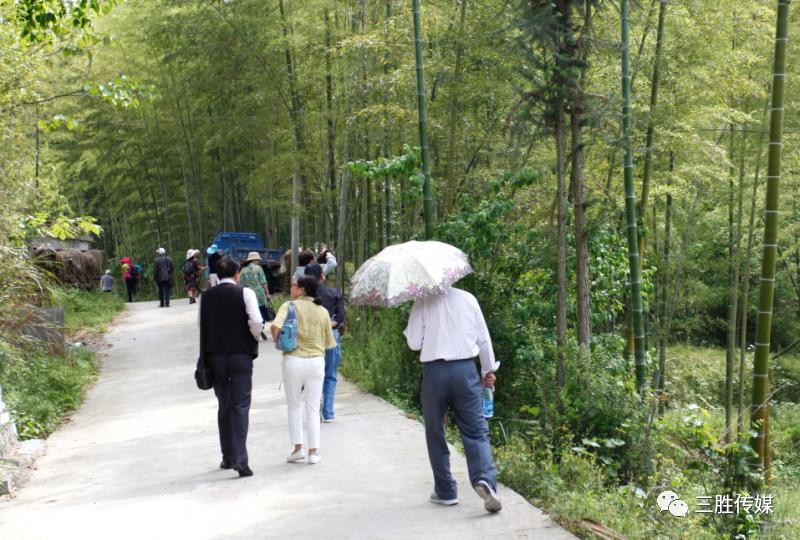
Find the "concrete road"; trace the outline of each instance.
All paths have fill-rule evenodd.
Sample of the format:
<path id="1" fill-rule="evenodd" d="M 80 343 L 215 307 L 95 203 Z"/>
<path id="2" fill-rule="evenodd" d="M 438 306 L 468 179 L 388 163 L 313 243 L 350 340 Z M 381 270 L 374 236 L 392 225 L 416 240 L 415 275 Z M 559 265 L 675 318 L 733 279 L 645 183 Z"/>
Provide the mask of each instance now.
<path id="1" fill-rule="evenodd" d="M 160 309 L 153 303 L 132 303 L 110 331 L 102 374 L 79 411 L 47 441 L 47 454 L 40 459 L 31 479 L 12 500 L 0 501 L 0 539 L 73 539 L 372 538 L 573 538 L 512 490 L 500 486 L 504 507 L 499 514 L 488 514 L 468 483 L 464 458 L 454 453 L 453 466 L 460 488 L 460 505 L 445 508 L 428 502 L 432 484 L 421 424 L 404 416 L 400 410 L 344 381 L 339 384 L 336 422 L 322 425 L 321 444 L 322 463 L 315 465 L 285 463 L 290 446 L 280 370 L 280 355 L 271 342 L 261 344 L 261 353 L 255 364 L 253 398 L 248 446 L 254 477 L 241 479 L 233 472 L 218 469 L 220 458 L 216 428 L 216 401 L 212 392 L 196 390 L 192 376 L 197 352 L 196 307 L 185 300 L 174 301 L 170 309 Z"/>

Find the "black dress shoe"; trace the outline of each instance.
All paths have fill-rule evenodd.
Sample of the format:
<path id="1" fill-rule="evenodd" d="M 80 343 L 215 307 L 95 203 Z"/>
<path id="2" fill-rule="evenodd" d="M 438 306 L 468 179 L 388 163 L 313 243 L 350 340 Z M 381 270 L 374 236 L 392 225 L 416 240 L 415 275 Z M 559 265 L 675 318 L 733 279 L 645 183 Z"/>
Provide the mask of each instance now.
<path id="1" fill-rule="evenodd" d="M 240 477 L 246 477 L 253 476 L 253 472 L 248 465 L 233 465 L 233 470 L 237 471 Z"/>
<path id="2" fill-rule="evenodd" d="M 224 460 L 222 460 L 219 467 L 221 468 L 219 469 L 232 469 L 233 467 L 233 465 L 228 462 Z"/>

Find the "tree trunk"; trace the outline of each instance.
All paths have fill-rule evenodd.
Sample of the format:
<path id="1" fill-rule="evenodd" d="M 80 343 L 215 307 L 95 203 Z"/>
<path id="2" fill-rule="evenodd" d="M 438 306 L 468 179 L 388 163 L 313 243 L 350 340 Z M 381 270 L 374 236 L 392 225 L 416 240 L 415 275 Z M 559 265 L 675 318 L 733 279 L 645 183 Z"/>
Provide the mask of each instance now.
<path id="1" fill-rule="evenodd" d="M 181 106 L 181 102 L 177 100 L 178 112 L 183 133 L 194 181 L 194 195 L 197 199 L 196 211 L 197 213 L 197 219 L 196 223 L 198 235 L 201 242 L 204 241 L 203 207 L 202 176 L 201 163 L 194 150 L 191 141 L 195 139 L 191 128 L 191 124 L 187 124 L 184 120 L 182 109 L 186 107 L 186 117 L 189 118 L 190 114 L 188 105 Z M 193 241 L 191 245 L 197 245 Z"/>
<path id="2" fill-rule="evenodd" d="M 587 359 L 590 354 L 591 332 L 591 320 L 589 260 L 589 249 L 586 208 L 586 189 L 584 184 L 585 150 L 583 139 L 584 105 L 583 89 L 585 85 L 585 69 L 582 69 L 577 84 L 570 89 L 571 98 L 570 107 L 571 153 L 571 184 L 573 191 L 575 226 L 577 334 L 582 359 Z M 584 7 L 582 30 L 572 53 L 579 65 L 585 65 L 588 52 L 587 37 L 590 31 L 592 16 L 591 4 L 587 2 Z"/>
<path id="3" fill-rule="evenodd" d="M 331 241 L 335 242 L 338 237 L 338 222 L 337 218 L 338 212 L 335 202 L 334 197 L 336 193 L 336 172 L 335 149 L 335 128 L 333 106 L 333 92 L 332 59 L 331 49 L 332 45 L 332 37 L 329 10 L 326 9 L 324 13 L 325 33 L 325 42 L 326 50 L 325 54 L 326 70 L 326 114 L 328 166 L 329 195 L 326 199 L 330 201 Z"/>
<path id="4" fill-rule="evenodd" d="M 157 204 L 152 189 L 148 190 L 151 196 L 152 208 L 149 207 L 146 197 L 142 194 L 141 184 L 136 184 L 135 188 L 139 196 L 141 205 L 145 211 L 150 210 L 147 214 L 151 214 L 149 221 L 149 232 L 156 235 L 155 239 L 151 237 L 150 241 L 151 245 L 155 243 L 160 245 L 161 241 L 160 228 Z M 128 169 L 131 175 L 131 179 L 139 176 L 136 171 L 125 147 L 121 146 L 122 153 L 128 165 Z M 149 171 L 143 166 L 146 179 L 148 177 L 148 187 L 150 187 L 149 176 Z"/>
<path id="5" fill-rule="evenodd" d="M 300 160 L 304 147 L 304 139 L 302 127 L 302 104 L 297 89 L 296 74 L 293 56 L 289 42 L 290 26 L 284 4 L 284 0 L 279 0 L 279 9 L 281 18 L 285 58 L 290 92 L 291 106 L 290 114 L 293 126 L 295 152 L 293 158 L 291 229 L 291 271 L 293 275 L 298 265 L 300 226 L 300 219 L 302 195 L 302 173 Z"/>
<path id="6" fill-rule="evenodd" d="M 729 274 L 729 297 L 727 331 L 726 364 L 726 372 L 725 431 L 724 439 L 727 445 L 731 442 L 733 430 L 733 404 L 734 366 L 736 335 L 736 318 L 738 314 L 738 267 L 736 263 L 737 256 L 735 235 L 734 208 L 735 201 L 734 186 L 735 167 L 734 162 L 734 125 L 730 127 L 730 141 L 729 158 L 731 162 L 729 178 L 728 211 L 728 252 Z"/>
<path id="7" fill-rule="evenodd" d="M 577 100 L 581 99 L 576 97 L 572 104 L 570 112 L 570 121 L 572 145 L 572 161 L 571 176 L 574 200 L 576 269 L 577 333 L 583 360 L 588 357 L 591 340 L 590 282 L 588 262 L 588 241 L 584 176 L 584 145 L 582 139 L 582 104 Z"/>
<path id="8" fill-rule="evenodd" d="M 726 424 L 726 442 L 731 442 L 735 428 L 733 420 L 734 398 L 734 383 L 736 352 L 736 336 L 740 280 L 741 267 L 743 259 L 741 242 L 742 238 L 743 216 L 744 176 L 745 159 L 747 148 L 748 130 L 744 129 L 742 135 L 742 146 L 740 156 L 738 187 L 738 204 L 735 239 L 732 243 L 731 255 L 733 259 L 733 266 L 731 274 L 731 288 L 729 301 L 730 307 L 728 325 L 728 356 L 726 356 L 726 370 L 730 366 L 730 385 L 726 387 L 727 394 L 726 413 L 729 408 L 731 417 L 730 424 Z M 730 202 L 731 214 L 733 207 L 733 202 L 731 198 Z M 741 418 L 737 417 L 737 427 L 741 422 Z M 731 193 L 734 193 L 731 179 Z M 742 315 L 746 317 L 746 312 Z"/>
<path id="9" fill-rule="evenodd" d="M 754 362 L 753 379 L 753 391 L 751 407 L 751 430 L 756 434 L 751 439 L 751 444 L 758 456 L 760 465 L 764 468 L 765 478 L 768 483 L 770 478 L 768 438 L 767 429 L 768 420 L 769 384 L 768 375 L 774 286 L 777 250 L 778 216 L 782 150 L 784 91 L 788 34 L 789 0 L 778 0 L 772 90 L 772 99 L 770 119 L 770 136 L 769 145 L 764 237 Z"/>
<path id="10" fill-rule="evenodd" d="M 349 181 L 350 174 L 348 167 L 342 167 L 342 177 L 340 185 L 339 203 L 337 233 L 336 245 L 338 250 L 337 255 L 338 265 L 336 269 L 336 288 L 343 290 L 345 266 L 349 256 L 346 243 L 346 234 Z M 346 164 L 349 160 L 349 152 L 352 141 L 352 136 L 351 131 L 345 123 L 344 146 L 342 157 Z"/>
<path id="11" fill-rule="evenodd" d="M 662 261 L 659 270 L 664 272 L 660 290 L 661 318 L 659 332 L 659 376 L 657 386 L 659 397 L 659 414 L 663 415 L 666 404 L 666 369 L 667 351 L 670 327 L 670 311 L 667 304 L 667 297 L 668 283 L 667 276 L 670 275 L 670 252 L 671 232 L 672 210 L 672 195 L 667 193 L 666 198 L 664 244 Z"/>
<path id="12" fill-rule="evenodd" d="M 420 13 L 420 0 L 412 0 L 414 33 L 415 41 L 416 73 L 419 123 L 419 133 L 422 163 L 422 173 L 424 177 L 423 192 L 423 200 L 425 231 L 425 239 L 433 239 L 433 209 L 432 190 L 429 165 L 427 133 L 427 118 L 423 60 Z"/>
<path id="13" fill-rule="evenodd" d="M 370 210 L 369 205 L 371 201 L 369 201 L 369 179 L 363 177 L 359 190 L 359 195 L 356 200 L 360 202 L 359 217 L 358 251 L 356 261 L 356 267 L 360 266 L 367 258 L 367 252 L 370 226 L 369 222 Z"/>
<path id="14" fill-rule="evenodd" d="M 384 246 L 392 245 L 392 201 L 391 186 L 392 178 L 388 175 L 384 177 L 383 189 L 384 193 Z M 383 153 L 384 157 L 388 158 L 392 155 L 390 137 L 390 123 L 387 111 L 384 114 L 384 132 Z M 391 31 L 390 22 L 392 15 L 392 0 L 386 0 L 385 10 L 386 22 L 385 31 L 387 39 Z M 384 67 L 384 81 L 388 81 L 389 73 L 389 55 L 388 51 L 383 61 Z M 384 96 L 384 106 L 388 105 L 390 100 L 388 89 Z"/>
<path id="15" fill-rule="evenodd" d="M 660 0 L 657 33 L 656 49 L 651 84 L 651 90 L 644 156 L 644 168 L 642 180 L 642 189 L 640 202 L 639 217 L 643 220 L 647 212 L 649 201 L 649 194 L 653 163 L 653 148 L 655 128 L 654 114 L 657 106 L 660 69 L 663 47 L 663 37 L 667 0 Z M 645 258 L 645 228 L 641 226 L 638 246 L 641 259 Z"/>
<path id="16" fill-rule="evenodd" d="M 557 157 L 557 277 L 556 315 L 557 343 L 556 390 L 557 409 L 562 410 L 560 393 L 565 383 L 565 353 L 567 337 L 567 317 L 566 310 L 567 288 L 567 199 L 565 141 L 565 127 L 563 103 L 557 103 L 555 126 L 555 138 Z"/>
<path id="17" fill-rule="evenodd" d="M 745 367 L 747 346 L 748 310 L 751 274 L 751 268 L 750 259 L 755 235 L 754 231 L 756 203 L 762 155 L 764 132 L 759 133 L 758 146 L 759 150 L 755 170 L 751 196 L 751 205 L 748 226 L 747 246 L 742 258 L 746 261 L 741 300 L 740 328 L 739 375 L 738 404 L 738 432 L 741 441 L 744 435 L 744 406 L 745 384 Z"/>
<path id="18" fill-rule="evenodd" d="M 628 0 L 621 0 L 621 28 L 622 37 L 621 42 L 623 113 L 624 175 L 626 202 L 626 211 L 627 233 L 629 253 L 631 303 L 632 307 L 636 384 L 637 391 L 642 394 L 646 387 L 646 369 L 644 345 L 644 330 L 642 310 L 641 281 L 641 269 L 638 248 L 636 209 L 633 176 L 633 155 L 631 136 L 631 98 L 629 52 L 629 29 Z"/>
<path id="19" fill-rule="evenodd" d="M 448 148 L 446 172 L 446 181 L 445 216 L 453 211 L 457 185 L 455 177 L 456 149 L 456 139 L 458 134 L 459 100 L 461 90 L 460 85 L 463 67 L 463 58 L 465 45 L 464 38 L 464 32 L 468 0 L 461 0 L 460 12 L 458 26 L 455 64 L 452 85 L 451 99 L 448 123 Z"/>
<path id="20" fill-rule="evenodd" d="M 172 227 L 168 205 L 166 182 L 163 174 L 158 173 L 158 179 L 160 184 L 163 204 L 162 209 L 162 215 L 165 227 L 167 240 L 167 245 L 172 245 Z M 159 144 L 162 148 L 165 144 L 160 127 L 160 122 L 158 112 L 154 104 L 153 106 L 154 112 L 154 124 Z"/>

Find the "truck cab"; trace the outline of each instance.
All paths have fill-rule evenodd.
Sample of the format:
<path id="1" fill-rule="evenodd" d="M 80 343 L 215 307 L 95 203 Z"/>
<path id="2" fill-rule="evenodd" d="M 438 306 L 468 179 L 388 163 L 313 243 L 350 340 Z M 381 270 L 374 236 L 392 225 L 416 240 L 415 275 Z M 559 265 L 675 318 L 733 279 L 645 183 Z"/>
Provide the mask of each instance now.
<path id="1" fill-rule="evenodd" d="M 244 232 L 221 232 L 216 235 L 212 243 L 217 245 L 222 254 L 230 257 L 244 264 L 249 252 L 258 252 L 261 257 L 261 265 L 267 277 L 270 294 L 280 289 L 280 282 L 278 275 L 280 270 L 281 260 L 285 250 L 281 248 L 266 248 L 262 236 L 256 233 Z"/>

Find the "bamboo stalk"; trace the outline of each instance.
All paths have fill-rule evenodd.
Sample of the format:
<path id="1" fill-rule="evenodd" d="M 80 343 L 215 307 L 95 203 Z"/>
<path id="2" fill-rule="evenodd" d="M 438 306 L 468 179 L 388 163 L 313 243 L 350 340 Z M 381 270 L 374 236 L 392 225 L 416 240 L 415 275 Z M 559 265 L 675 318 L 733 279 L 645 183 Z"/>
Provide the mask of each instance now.
<path id="1" fill-rule="evenodd" d="M 427 118 L 422 45 L 420 11 L 420 0 L 412 0 L 414 33 L 415 41 L 416 73 L 419 123 L 419 133 L 422 163 L 422 173 L 424 177 L 423 192 L 423 204 L 425 227 L 425 239 L 433 239 L 433 211 L 432 190 L 429 166 L 427 128 Z"/>
<path id="2" fill-rule="evenodd" d="M 774 287 L 777 251 L 778 216 L 782 150 L 784 93 L 788 34 L 789 0 L 778 0 L 772 86 L 772 100 L 770 114 L 770 135 L 769 144 L 764 236 L 755 349 L 751 411 L 751 430 L 756 433 L 751 439 L 751 445 L 758 455 L 759 463 L 763 468 L 767 480 L 770 476 L 770 467 L 768 443 L 768 419 L 769 383 L 768 375 Z"/>
<path id="3" fill-rule="evenodd" d="M 633 154 L 631 136 L 631 100 L 629 46 L 629 25 L 628 0 L 621 0 L 621 51 L 622 73 L 623 115 L 624 173 L 624 180 L 626 203 L 626 216 L 630 271 L 629 274 L 633 322 L 634 354 L 637 392 L 642 393 L 646 387 L 646 369 L 644 345 L 644 330 L 642 308 L 641 283 L 641 265 L 638 249 L 637 216 L 633 177 Z"/>

